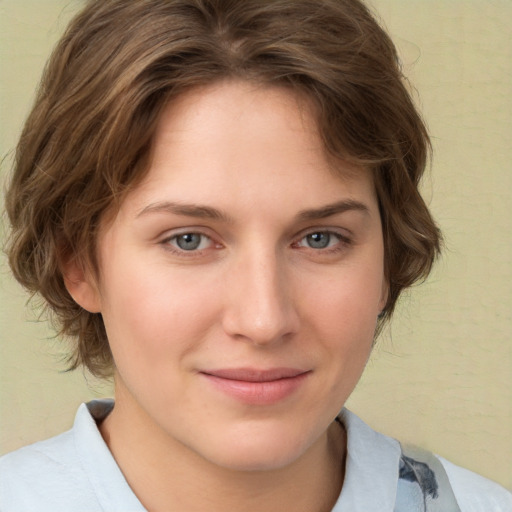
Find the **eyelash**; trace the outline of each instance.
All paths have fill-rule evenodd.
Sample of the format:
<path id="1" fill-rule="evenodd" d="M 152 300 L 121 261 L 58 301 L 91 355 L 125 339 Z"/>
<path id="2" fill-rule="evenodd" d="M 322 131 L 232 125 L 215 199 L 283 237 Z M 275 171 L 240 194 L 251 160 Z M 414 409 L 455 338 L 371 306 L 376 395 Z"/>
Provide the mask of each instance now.
<path id="1" fill-rule="evenodd" d="M 216 245 L 220 248 L 222 244 L 216 244 L 212 237 L 198 231 L 185 231 L 180 233 L 174 234 L 162 240 L 160 243 L 164 248 L 164 249 L 180 256 L 189 257 L 196 257 L 202 254 L 206 250 L 210 248 L 209 246 L 205 248 L 188 250 L 178 247 L 171 242 L 176 241 L 181 237 L 189 235 L 197 235 L 201 237 L 200 246 L 206 238 L 209 242 L 209 245 Z"/>
<path id="2" fill-rule="evenodd" d="M 346 235 L 340 233 L 340 232 L 329 229 L 316 229 L 301 235 L 301 237 L 291 245 L 298 248 L 303 247 L 308 250 L 324 255 L 335 254 L 348 248 L 353 242 L 351 238 Z M 321 248 L 306 247 L 299 245 L 302 241 L 313 235 L 327 235 L 329 238 L 328 242 L 329 244 L 333 236 L 338 240 L 334 245 Z"/>
<path id="3" fill-rule="evenodd" d="M 337 253 L 344 250 L 348 247 L 353 244 L 353 240 L 349 237 L 331 229 L 317 229 L 302 234 L 291 246 L 298 249 L 310 250 L 315 253 L 327 255 Z M 222 244 L 215 242 L 212 237 L 199 231 L 184 231 L 163 239 L 160 243 L 166 250 L 183 257 L 195 257 L 199 256 L 206 250 L 210 249 L 212 244 L 218 248 L 222 248 Z M 200 246 L 205 239 L 209 240 L 209 246 L 204 248 L 187 250 L 176 246 L 172 242 L 186 235 L 196 235 L 201 237 Z M 329 246 L 322 248 L 316 248 L 299 245 L 308 237 L 321 234 L 331 237 L 335 237 L 337 241 L 334 246 Z M 328 243 L 331 243 L 330 237 Z"/>

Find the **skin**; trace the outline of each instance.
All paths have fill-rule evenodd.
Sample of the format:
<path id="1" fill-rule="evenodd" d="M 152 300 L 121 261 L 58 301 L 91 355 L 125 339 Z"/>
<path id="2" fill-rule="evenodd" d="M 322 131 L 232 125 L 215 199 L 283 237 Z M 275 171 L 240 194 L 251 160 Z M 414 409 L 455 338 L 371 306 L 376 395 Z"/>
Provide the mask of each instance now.
<path id="1" fill-rule="evenodd" d="M 381 221 L 371 172 L 326 158 L 308 103 L 288 90 L 232 81 L 192 90 L 170 104 L 162 115 L 156 134 L 149 171 L 143 182 L 127 196 L 114 220 L 105 225 L 99 237 L 99 279 L 70 266 L 65 279 L 70 293 L 85 309 L 102 313 L 116 366 L 116 407 L 101 426 L 102 434 L 136 495 L 149 510 L 279 510 L 330 511 L 342 486 L 345 447 L 344 430 L 333 421 L 357 383 L 371 351 L 377 316 L 387 301 Z M 240 398 L 219 389 L 205 373 L 240 367 L 261 370 L 287 367 L 305 373 L 292 393 L 266 404 Z"/>

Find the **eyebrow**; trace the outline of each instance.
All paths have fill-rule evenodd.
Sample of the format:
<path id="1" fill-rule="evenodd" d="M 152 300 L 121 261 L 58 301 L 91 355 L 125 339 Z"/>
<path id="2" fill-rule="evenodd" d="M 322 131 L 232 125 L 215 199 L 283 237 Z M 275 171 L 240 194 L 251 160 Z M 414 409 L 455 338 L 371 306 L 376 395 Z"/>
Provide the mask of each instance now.
<path id="1" fill-rule="evenodd" d="M 215 208 L 207 206 L 172 202 L 167 201 L 163 201 L 148 205 L 137 214 L 136 218 L 152 213 L 171 213 L 171 214 L 198 218 L 223 221 L 227 223 L 233 223 L 233 219 L 225 213 Z"/>
<path id="2" fill-rule="evenodd" d="M 344 200 L 329 204 L 319 208 L 304 210 L 297 215 L 298 219 L 305 221 L 323 219 L 334 215 L 343 213 L 347 211 L 360 211 L 369 215 L 370 211 L 368 206 L 359 201 L 353 200 Z"/>
<path id="3" fill-rule="evenodd" d="M 168 213 L 176 215 L 221 221 L 232 224 L 234 221 L 227 213 L 212 207 L 201 205 L 162 201 L 163 202 L 152 203 L 141 210 L 135 217 L 138 218 L 153 213 Z M 360 211 L 364 213 L 369 213 L 369 208 L 364 203 L 353 200 L 343 200 L 317 208 L 302 210 L 295 217 L 301 221 L 308 221 L 321 219 L 325 218 L 348 211 Z"/>

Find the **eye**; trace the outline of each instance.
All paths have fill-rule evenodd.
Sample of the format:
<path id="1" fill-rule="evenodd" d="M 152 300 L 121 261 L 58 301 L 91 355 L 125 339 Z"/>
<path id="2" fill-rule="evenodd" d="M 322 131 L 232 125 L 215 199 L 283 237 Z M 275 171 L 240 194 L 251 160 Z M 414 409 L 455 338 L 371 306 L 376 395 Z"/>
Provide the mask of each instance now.
<path id="1" fill-rule="evenodd" d="M 333 232 L 325 231 L 319 231 L 317 232 L 309 233 L 300 240 L 297 245 L 301 247 L 305 247 L 313 249 L 326 249 L 338 245 L 342 239 L 341 235 Z"/>
<path id="2" fill-rule="evenodd" d="M 192 251 L 196 251 L 205 249 L 211 246 L 213 242 L 210 238 L 203 234 L 199 233 L 189 232 L 191 233 L 183 233 L 174 236 L 166 240 L 165 243 L 171 245 L 179 250 L 188 252 Z"/>

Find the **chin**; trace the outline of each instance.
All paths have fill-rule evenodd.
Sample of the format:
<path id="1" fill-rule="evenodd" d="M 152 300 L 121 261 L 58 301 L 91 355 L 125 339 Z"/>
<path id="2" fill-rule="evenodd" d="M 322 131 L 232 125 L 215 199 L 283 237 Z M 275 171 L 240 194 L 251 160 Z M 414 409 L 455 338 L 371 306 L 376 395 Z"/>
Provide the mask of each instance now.
<path id="1" fill-rule="evenodd" d="M 210 452 L 208 459 L 217 465 L 233 471 L 245 472 L 254 471 L 272 471 L 281 469 L 292 464 L 308 451 L 315 440 L 308 442 L 298 432 L 295 436 L 290 431 L 284 432 L 271 432 L 263 428 L 254 433 L 246 432 L 228 436 L 223 441 L 213 444 L 217 449 L 214 453 Z"/>
<path id="2" fill-rule="evenodd" d="M 285 452 L 281 451 L 278 453 L 269 449 L 263 449 L 259 448 L 256 450 L 238 450 L 231 453 L 224 452 L 210 461 L 217 465 L 226 469 L 237 472 L 261 472 L 276 471 L 289 466 L 299 458 L 302 453 L 294 451 L 290 452 Z"/>

